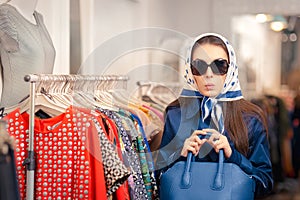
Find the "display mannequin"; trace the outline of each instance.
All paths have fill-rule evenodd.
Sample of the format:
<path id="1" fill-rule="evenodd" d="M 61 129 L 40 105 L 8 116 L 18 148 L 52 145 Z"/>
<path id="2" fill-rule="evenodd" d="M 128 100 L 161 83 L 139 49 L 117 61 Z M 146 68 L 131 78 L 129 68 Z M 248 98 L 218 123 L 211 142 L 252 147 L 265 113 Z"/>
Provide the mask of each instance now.
<path id="1" fill-rule="evenodd" d="M 38 0 L 25 0 L 27 1 L 21 0 L 8 0 L 6 3 L 11 5 L 17 9 L 23 16 L 24 17 L 29 21 L 34 24 L 36 24 L 36 21 L 34 15 L 34 11 L 35 11 Z"/>
<path id="2" fill-rule="evenodd" d="M 38 0 L 11 0 L 0 5 L 0 61 L 2 86 L 0 107 L 8 107 L 16 105 L 29 94 L 29 85 L 24 82 L 24 76 L 28 74 L 48 74 L 53 72 L 54 61 L 55 57 L 55 50 L 50 36 L 44 24 L 42 15 L 35 10 Z"/>

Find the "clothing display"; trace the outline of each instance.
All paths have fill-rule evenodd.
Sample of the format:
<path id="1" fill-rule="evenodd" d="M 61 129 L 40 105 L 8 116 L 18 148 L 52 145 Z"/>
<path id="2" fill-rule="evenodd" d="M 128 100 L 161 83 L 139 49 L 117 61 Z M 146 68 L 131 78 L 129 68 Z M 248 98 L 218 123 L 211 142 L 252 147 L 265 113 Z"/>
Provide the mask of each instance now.
<path id="1" fill-rule="evenodd" d="M 152 122 L 156 122 L 153 124 L 159 124 L 160 129 L 157 131 L 152 131 L 151 135 L 147 135 L 147 139 L 148 139 L 154 162 L 156 162 L 156 159 L 159 152 L 163 131 L 159 131 L 159 130 L 163 130 L 164 122 L 164 115 L 167 105 L 174 101 L 178 97 L 177 93 L 182 89 L 182 85 L 176 82 L 164 82 L 142 81 L 137 81 L 138 88 L 137 93 L 135 96 L 139 99 L 143 101 L 144 103 L 140 109 L 144 109 L 148 116 L 150 116 Z"/>
<path id="2" fill-rule="evenodd" d="M 34 11 L 34 16 L 36 21 L 36 25 L 30 22 L 20 14 L 16 8 L 8 4 L 0 4 L 0 52 L 1 60 L 0 64 L 2 73 L 2 80 L 3 84 L 1 101 L 0 106 L 5 107 L 11 106 L 16 104 L 29 95 L 29 89 L 28 85 L 24 84 L 24 76 L 27 74 L 51 74 L 53 71 L 55 55 L 55 50 L 52 41 L 44 23 L 42 15 L 36 11 Z"/>
<path id="3" fill-rule="evenodd" d="M 87 118 L 80 118 L 81 113 L 74 113 L 68 109 L 66 113 L 51 119 L 35 120 L 35 139 L 37 166 L 36 167 L 36 179 L 35 186 L 36 190 L 35 197 L 40 198 L 44 197 L 59 198 L 65 197 L 68 198 L 77 198 L 82 197 L 93 200 L 95 183 L 89 180 L 89 176 L 95 176 L 91 170 L 94 162 L 99 162 L 101 157 L 97 155 L 99 159 L 94 158 L 89 151 L 91 147 L 86 144 L 83 139 L 89 136 L 88 121 L 84 124 L 79 120 Z M 9 124 L 8 129 L 10 134 L 15 136 L 17 145 L 16 152 L 17 168 L 21 199 L 26 197 L 25 191 L 26 177 L 24 172 L 25 168 L 22 164 L 25 158 L 27 145 L 26 138 L 26 132 L 28 132 L 28 113 L 19 113 L 19 109 L 5 117 Z M 99 181 L 105 182 L 103 177 Z M 102 166 L 99 164 L 95 164 L 95 166 Z M 101 197 L 106 196 L 105 192 Z M 96 170 L 103 171 L 102 168 Z M 76 193 L 71 191 L 79 191 Z"/>
<path id="4" fill-rule="evenodd" d="M 157 199 L 158 196 L 153 159 L 147 135 L 159 130 L 162 123 L 152 111 L 139 105 L 123 105 L 119 107 L 110 107 L 103 102 L 96 102 L 95 98 L 89 98 L 87 94 L 82 93 L 80 104 L 88 106 L 78 106 L 79 99 L 74 100 L 73 105 L 69 105 L 61 114 L 54 116 L 47 114 L 47 104 L 43 104 L 43 109 L 39 108 L 34 117 L 34 148 L 36 164 L 34 186 L 34 198 L 39 199 L 133 199 Z M 4 118 L 8 123 L 7 132 L 15 138 L 16 144 L 15 156 L 18 182 L 21 200 L 26 198 L 26 167 L 22 164 L 27 158 L 28 138 L 30 115 L 26 112 L 21 112 L 20 107 L 6 114 Z M 42 93 L 50 99 L 58 99 L 59 93 L 52 94 L 48 92 L 46 86 L 38 85 L 46 90 Z M 146 127 L 150 120 L 153 128 Z M 67 94 L 61 91 L 61 97 Z M 60 81 L 57 85 L 65 84 Z"/>

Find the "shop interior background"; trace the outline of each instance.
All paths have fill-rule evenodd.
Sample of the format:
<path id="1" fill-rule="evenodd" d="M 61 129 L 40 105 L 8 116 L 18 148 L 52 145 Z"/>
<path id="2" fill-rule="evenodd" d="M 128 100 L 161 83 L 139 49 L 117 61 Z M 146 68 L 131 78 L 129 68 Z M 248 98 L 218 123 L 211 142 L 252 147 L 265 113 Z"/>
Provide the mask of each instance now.
<path id="1" fill-rule="evenodd" d="M 245 96 L 250 98 L 264 92 L 274 93 L 287 90 L 298 90 L 299 81 L 300 59 L 298 52 L 299 46 L 299 32 L 300 0 L 267 0 L 263 1 L 231 0 L 226 1 L 212 0 L 101 0 L 39 0 L 37 10 L 44 15 L 44 20 L 52 38 L 57 54 L 55 64 L 54 73 L 59 74 L 77 73 L 90 74 L 94 73 L 129 75 L 128 88 L 134 90 L 137 81 L 153 81 L 178 84 L 182 82 L 180 75 L 183 65 L 183 58 L 173 53 L 157 49 L 145 48 L 135 49 L 116 56 L 105 66 L 91 55 L 109 41 L 131 31 L 153 27 L 166 30 L 167 35 L 153 35 L 145 33 L 145 37 L 165 49 L 173 49 L 180 53 L 184 43 L 171 33 L 193 37 L 205 32 L 217 32 L 222 34 L 232 42 L 238 55 L 238 64 L 240 68 L 240 76 Z M 278 19 L 283 20 L 285 24 L 284 31 L 275 31 L 270 28 L 270 24 Z M 124 45 L 121 39 L 117 45 L 105 46 L 105 52 L 115 54 L 119 46 Z M 265 22 L 258 21 L 257 14 L 267 14 L 270 18 Z M 126 43 L 135 42 L 134 40 Z"/>

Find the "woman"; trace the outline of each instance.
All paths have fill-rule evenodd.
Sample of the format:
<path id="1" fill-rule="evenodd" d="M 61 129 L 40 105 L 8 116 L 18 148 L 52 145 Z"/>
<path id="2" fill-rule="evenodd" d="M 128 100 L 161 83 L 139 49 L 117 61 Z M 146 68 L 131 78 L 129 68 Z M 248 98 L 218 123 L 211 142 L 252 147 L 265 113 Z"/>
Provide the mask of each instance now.
<path id="1" fill-rule="evenodd" d="M 179 98 L 166 108 L 166 117 L 165 124 L 157 166 L 162 171 L 177 162 L 186 158 L 189 151 L 196 155 L 196 161 L 216 161 L 218 158 L 218 153 L 220 149 L 224 149 L 225 158 L 227 162 L 235 163 L 248 174 L 254 175 L 256 184 L 256 196 L 261 196 L 271 192 L 273 185 L 272 172 L 267 135 L 267 128 L 264 116 L 262 112 L 258 107 L 244 99 L 242 95 L 238 79 L 238 70 L 234 50 L 226 39 L 220 35 L 209 33 L 201 35 L 195 39 L 188 53 L 186 63 L 185 78 L 190 88 L 183 90 Z"/>

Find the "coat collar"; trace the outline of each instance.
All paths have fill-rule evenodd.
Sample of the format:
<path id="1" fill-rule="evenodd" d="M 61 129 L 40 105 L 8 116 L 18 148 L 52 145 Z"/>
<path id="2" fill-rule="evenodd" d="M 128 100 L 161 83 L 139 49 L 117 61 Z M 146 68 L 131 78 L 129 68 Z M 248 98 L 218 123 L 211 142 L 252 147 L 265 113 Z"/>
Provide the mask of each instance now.
<path id="1" fill-rule="evenodd" d="M 181 97 L 180 99 L 179 97 L 179 102 L 182 114 L 184 115 L 186 119 L 190 119 L 197 115 L 200 117 L 200 114 L 201 98 L 193 98 Z"/>

